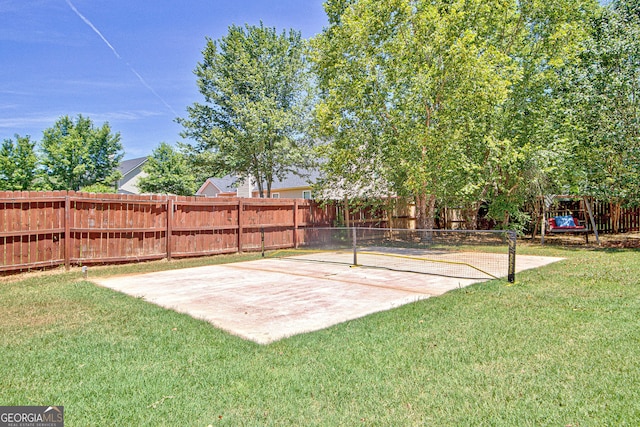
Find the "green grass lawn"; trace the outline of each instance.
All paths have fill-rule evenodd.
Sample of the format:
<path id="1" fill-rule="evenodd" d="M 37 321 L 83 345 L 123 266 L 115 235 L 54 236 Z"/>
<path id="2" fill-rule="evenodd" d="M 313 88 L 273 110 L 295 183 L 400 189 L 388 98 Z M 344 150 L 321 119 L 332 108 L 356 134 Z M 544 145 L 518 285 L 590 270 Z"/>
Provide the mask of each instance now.
<path id="1" fill-rule="evenodd" d="M 0 405 L 64 405 L 67 426 L 172 426 L 247 425 L 391 426 L 406 425 L 569 426 L 640 425 L 640 252 L 630 250 L 608 251 L 520 245 L 520 253 L 566 257 L 563 262 L 519 274 L 515 285 L 495 280 L 311 333 L 262 346 L 231 336 L 203 322 L 85 282 L 79 272 L 46 274 L 0 281 Z M 197 265 L 239 259 L 231 257 L 90 269 L 90 275 L 111 275 Z"/>

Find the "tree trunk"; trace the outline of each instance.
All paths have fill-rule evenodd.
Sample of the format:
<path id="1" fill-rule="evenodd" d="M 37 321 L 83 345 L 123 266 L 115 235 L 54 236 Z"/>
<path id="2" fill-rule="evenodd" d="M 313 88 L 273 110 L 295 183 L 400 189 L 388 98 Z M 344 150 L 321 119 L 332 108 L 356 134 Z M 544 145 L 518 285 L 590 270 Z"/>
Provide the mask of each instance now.
<path id="1" fill-rule="evenodd" d="M 471 206 L 467 207 L 462 210 L 462 214 L 464 218 L 465 222 L 465 229 L 470 230 L 478 230 L 478 211 L 480 207 L 480 202 L 476 202 L 471 204 Z"/>
<path id="2" fill-rule="evenodd" d="M 350 227 L 350 216 L 349 201 L 347 196 L 345 194 L 344 201 L 344 223 L 346 227 Z"/>
<path id="3" fill-rule="evenodd" d="M 502 224 L 502 228 L 505 230 L 507 229 L 510 222 L 510 214 L 509 212 L 505 210 Z"/>
<path id="4" fill-rule="evenodd" d="M 263 184 L 261 179 L 259 179 L 259 176 L 256 176 L 257 187 L 258 187 L 259 198 L 264 198 L 264 193 Z M 250 193 L 251 191 L 253 189 L 250 189 Z M 251 185 L 250 187 L 252 187 Z"/>
<path id="5" fill-rule="evenodd" d="M 436 203 L 436 196 L 432 194 L 423 194 L 416 196 L 416 210 L 417 228 L 431 230 L 435 228 L 435 215 L 436 211 L 435 207 Z"/>
<path id="6" fill-rule="evenodd" d="M 619 232 L 620 228 L 621 210 L 621 206 L 619 203 L 615 202 L 610 202 L 610 204 L 611 222 L 614 234 L 620 233 Z"/>

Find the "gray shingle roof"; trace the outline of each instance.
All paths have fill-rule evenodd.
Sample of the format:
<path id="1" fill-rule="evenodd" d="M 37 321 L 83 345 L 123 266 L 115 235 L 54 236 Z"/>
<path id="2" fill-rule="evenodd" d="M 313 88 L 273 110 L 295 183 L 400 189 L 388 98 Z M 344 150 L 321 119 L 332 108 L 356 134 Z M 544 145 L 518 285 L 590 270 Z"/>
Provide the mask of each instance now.
<path id="1" fill-rule="evenodd" d="M 223 192 L 236 192 L 236 186 L 237 178 L 233 176 L 229 175 L 221 178 L 210 178 L 207 180 L 211 182 Z"/>
<path id="2" fill-rule="evenodd" d="M 276 179 L 272 184 L 272 190 L 276 190 L 280 189 L 304 187 L 309 186 L 315 183 L 318 179 L 320 175 L 318 171 L 314 169 L 302 169 L 297 172 L 302 176 L 292 173 L 286 175 L 283 180 Z"/>
<path id="3" fill-rule="evenodd" d="M 144 156 L 146 157 L 142 157 L 126 160 L 119 163 L 118 169 L 122 174 L 123 176 L 127 174 L 146 161 L 148 157 Z"/>
<path id="4" fill-rule="evenodd" d="M 272 191 L 276 191 L 284 189 L 304 187 L 310 186 L 318 180 L 320 173 L 314 169 L 301 169 L 298 173 L 303 176 L 292 173 L 287 174 L 282 180 L 275 179 L 272 185 Z M 223 192 L 236 192 L 237 186 L 241 183 L 237 177 L 230 175 L 228 175 L 221 178 L 209 178 L 208 181 L 214 184 Z M 253 190 L 257 189 L 256 185 Z"/>

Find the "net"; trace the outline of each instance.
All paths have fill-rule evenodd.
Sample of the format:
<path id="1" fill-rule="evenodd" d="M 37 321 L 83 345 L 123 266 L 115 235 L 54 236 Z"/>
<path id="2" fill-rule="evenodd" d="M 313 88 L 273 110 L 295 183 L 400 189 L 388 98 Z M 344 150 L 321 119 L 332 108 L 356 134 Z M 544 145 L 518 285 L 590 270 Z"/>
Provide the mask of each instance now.
<path id="1" fill-rule="evenodd" d="M 266 254 L 267 257 L 287 257 L 293 260 L 312 262 L 323 262 L 385 269 L 466 279 L 489 279 L 507 277 L 510 282 L 515 281 L 515 231 L 437 230 L 385 229 L 361 228 L 306 228 L 298 230 L 298 248 L 294 250 L 281 250 Z"/>

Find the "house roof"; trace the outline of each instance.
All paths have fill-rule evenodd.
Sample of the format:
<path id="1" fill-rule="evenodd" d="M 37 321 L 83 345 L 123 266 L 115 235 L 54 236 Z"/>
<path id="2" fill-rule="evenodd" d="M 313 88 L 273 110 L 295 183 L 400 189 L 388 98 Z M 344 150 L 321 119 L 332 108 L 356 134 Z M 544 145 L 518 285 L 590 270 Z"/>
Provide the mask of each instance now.
<path id="1" fill-rule="evenodd" d="M 316 169 L 299 169 L 296 174 L 290 172 L 281 180 L 277 179 L 272 183 L 271 192 L 277 192 L 308 187 L 320 183 L 318 198 L 328 200 L 340 200 L 346 197 L 351 198 L 376 197 L 383 198 L 396 194 L 389 191 L 389 184 L 374 172 L 361 179 L 359 183 L 352 183 L 343 178 L 323 180 L 321 172 Z M 200 188 L 196 194 L 201 194 L 208 185 L 213 185 L 222 193 L 237 193 L 238 186 L 243 184 L 241 179 L 235 176 L 228 175 L 221 178 L 209 178 Z M 254 185 L 252 191 L 256 191 L 258 186 Z"/>
<path id="2" fill-rule="evenodd" d="M 236 187 L 235 185 L 237 178 L 229 175 L 222 178 L 210 178 L 205 181 L 196 194 L 200 193 L 204 190 L 207 185 L 213 185 L 222 192 L 227 193 L 236 192 Z"/>
<path id="3" fill-rule="evenodd" d="M 300 169 L 297 174 L 289 173 L 281 180 L 277 179 L 272 183 L 272 192 L 295 188 L 307 187 L 313 184 L 318 180 L 320 173 L 314 169 Z M 197 194 L 202 192 L 207 185 L 214 184 L 221 192 L 228 193 L 233 193 L 237 191 L 238 185 L 243 183 L 237 176 L 228 175 L 221 178 L 209 178 L 200 188 Z M 254 192 L 257 188 L 254 184 L 253 188 Z"/>
<path id="4" fill-rule="evenodd" d="M 127 160 L 120 162 L 118 167 L 118 171 L 124 176 L 146 162 L 149 158 L 147 156 Z"/>
<path id="5" fill-rule="evenodd" d="M 272 184 L 272 191 L 291 188 L 308 187 L 316 182 L 320 176 L 320 173 L 315 169 L 300 169 L 297 174 L 289 173 L 281 180 L 276 178 Z"/>

